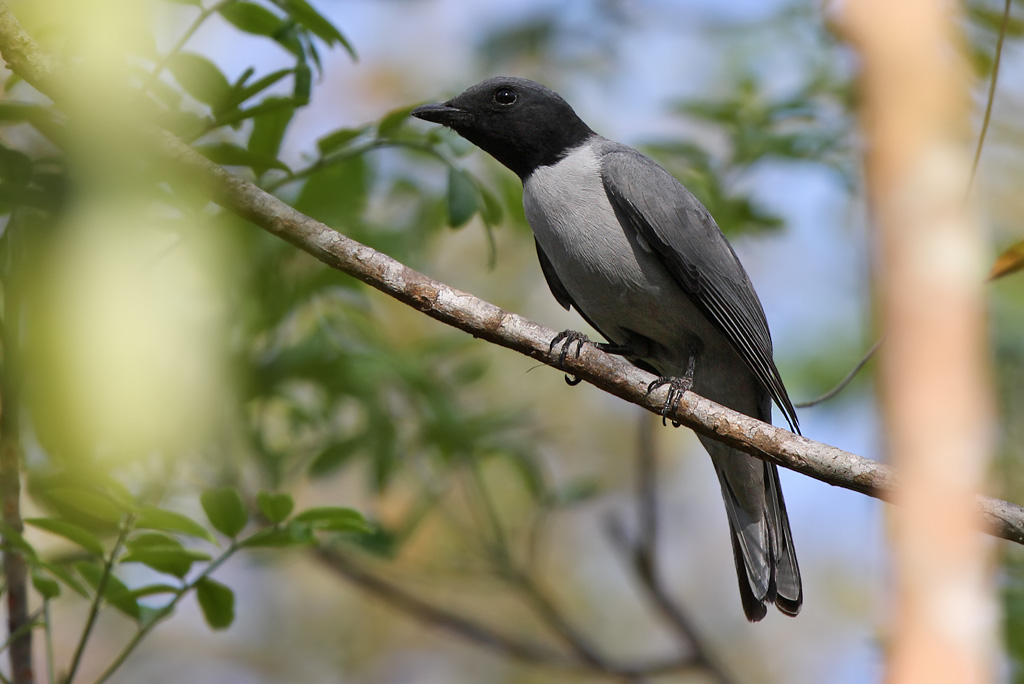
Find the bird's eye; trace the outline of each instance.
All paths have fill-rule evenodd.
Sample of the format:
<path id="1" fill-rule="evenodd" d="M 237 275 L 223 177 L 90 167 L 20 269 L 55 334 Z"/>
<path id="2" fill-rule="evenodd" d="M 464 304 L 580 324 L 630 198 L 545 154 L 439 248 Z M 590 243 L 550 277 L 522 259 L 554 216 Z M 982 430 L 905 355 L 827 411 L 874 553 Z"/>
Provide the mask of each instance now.
<path id="1" fill-rule="evenodd" d="M 504 87 L 496 90 L 494 94 L 494 101 L 499 104 L 507 106 L 515 103 L 518 98 L 516 91 L 510 88 Z"/>

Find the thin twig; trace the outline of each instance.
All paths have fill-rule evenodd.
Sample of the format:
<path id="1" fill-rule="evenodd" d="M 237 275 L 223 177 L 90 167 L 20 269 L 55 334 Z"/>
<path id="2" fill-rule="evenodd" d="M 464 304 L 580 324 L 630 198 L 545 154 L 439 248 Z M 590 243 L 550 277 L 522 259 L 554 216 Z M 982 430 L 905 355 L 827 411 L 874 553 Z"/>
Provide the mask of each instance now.
<path id="1" fill-rule="evenodd" d="M 329 568 L 365 590 L 412 617 L 428 624 L 437 626 L 473 642 L 496 650 L 511 658 L 538 664 L 568 667 L 572 665 L 571 660 L 542 644 L 512 637 L 415 596 L 404 589 L 364 568 L 345 553 L 335 550 L 319 548 L 315 552 L 316 558 Z"/>
<path id="2" fill-rule="evenodd" d="M 318 548 L 314 552 L 317 559 L 330 569 L 367 592 L 412 618 L 498 652 L 510 658 L 534 665 L 560 668 L 575 673 L 592 675 L 597 674 L 609 677 L 639 679 L 692 669 L 694 665 L 689 657 L 635 664 L 607 664 L 608 670 L 597 670 L 576 658 L 570 658 L 542 643 L 515 637 L 417 597 L 391 581 L 386 580 L 364 567 L 348 554 L 336 549 Z"/>
<path id="3" fill-rule="evenodd" d="M 804 402 L 793 404 L 798 408 L 806 408 L 815 406 L 832 398 L 845 389 L 860 371 L 877 352 L 881 345 L 884 338 L 879 338 L 874 344 L 864 355 L 848 374 L 834 387 L 825 393 L 814 399 Z"/>
<path id="4" fill-rule="evenodd" d="M 1005 0 L 1005 8 L 995 51 L 992 74 L 989 88 L 983 122 L 978 141 L 965 194 L 969 195 L 975 178 L 990 122 L 1004 42 L 1009 20 L 1011 8 L 1011 0 Z"/>
<path id="5" fill-rule="evenodd" d="M 513 577 L 513 584 L 529 602 L 535 612 L 542 620 L 581 661 L 598 670 L 611 673 L 614 669 L 596 646 L 591 643 L 563 614 L 556 604 L 529 574 L 523 573 Z"/>

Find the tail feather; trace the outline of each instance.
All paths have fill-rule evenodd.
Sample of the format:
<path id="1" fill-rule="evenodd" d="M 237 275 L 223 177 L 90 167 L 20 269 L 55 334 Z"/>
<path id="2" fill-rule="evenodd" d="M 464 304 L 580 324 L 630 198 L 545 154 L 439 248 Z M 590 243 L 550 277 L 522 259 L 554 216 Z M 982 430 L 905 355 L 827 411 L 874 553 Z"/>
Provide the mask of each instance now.
<path id="1" fill-rule="evenodd" d="M 728 518 L 742 604 L 747 619 L 754 623 L 767 615 L 767 604 L 773 604 L 785 615 L 796 616 L 802 605 L 802 586 L 787 513 L 782 495 L 777 469 L 773 464 L 762 462 L 746 454 L 707 440 L 706 447 L 711 454 L 719 477 Z"/>
<path id="2" fill-rule="evenodd" d="M 775 581 L 777 589 L 775 604 L 780 611 L 789 616 L 796 616 L 800 611 L 803 596 L 801 579 L 784 499 L 782 493 L 777 467 L 773 464 L 766 463 L 766 482 L 768 494 L 768 508 L 775 518 L 774 525 L 776 544 L 776 564 Z"/>

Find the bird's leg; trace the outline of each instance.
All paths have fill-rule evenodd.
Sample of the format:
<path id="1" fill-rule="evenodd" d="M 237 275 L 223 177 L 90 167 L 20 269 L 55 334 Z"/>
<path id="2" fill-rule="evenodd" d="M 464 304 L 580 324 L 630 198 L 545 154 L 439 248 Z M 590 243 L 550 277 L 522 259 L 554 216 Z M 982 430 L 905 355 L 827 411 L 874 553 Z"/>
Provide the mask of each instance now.
<path id="1" fill-rule="evenodd" d="M 683 395 L 692 389 L 694 376 L 697 353 L 692 351 L 689 356 L 687 367 L 683 376 L 661 376 L 649 384 L 646 394 L 648 395 L 655 390 L 665 385 L 669 386 L 668 394 L 661 412 L 663 420 L 663 426 L 667 424 L 667 416 L 676 410 Z M 672 420 L 673 427 L 680 427 L 680 422 Z"/>
<path id="2" fill-rule="evenodd" d="M 549 346 L 549 354 L 553 352 L 554 347 L 559 344 L 563 345 L 558 355 L 559 365 L 563 366 L 573 344 L 576 344 L 575 357 L 579 357 L 583 345 L 587 343 L 593 344 L 596 348 L 606 353 L 618 355 L 627 355 L 631 349 L 625 345 L 618 345 L 611 343 L 592 342 L 587 335 L 577 331 L 566 330 L 557 334 L 552 340 Z M 574 386 L 581 382 L 580 378 L 566 374 L 565 379 L 567 384 Z"/>

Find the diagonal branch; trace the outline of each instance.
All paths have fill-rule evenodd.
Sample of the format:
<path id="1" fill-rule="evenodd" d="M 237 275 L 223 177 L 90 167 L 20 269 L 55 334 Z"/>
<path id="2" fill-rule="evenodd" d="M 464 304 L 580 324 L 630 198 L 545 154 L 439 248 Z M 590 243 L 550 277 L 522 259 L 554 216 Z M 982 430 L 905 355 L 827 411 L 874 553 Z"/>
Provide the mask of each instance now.
<path id="1" fill-rule="evenodd" d="M 559 361 L 548 348 L 556 332 L 424 275 L 391 258 L 349 238 L 303 214 L 253 184 L 212 163 L 168 132 L 153 128 L 143 135 L 152 150 L 208 184 L 214 199 L 219 205 L 308 253 L 329 266 L 346 273 L 437 320 L 492 343 L 511 349 L 558 369 Z M 892 493 L 895 475 L 892 468 L 829 445 L 797 435 L 726 408 L 689 392 L 668 417 L 698 432 L 747 453 L 827 483 L 885 499 Z M 569 354 L 562 369 L 603 390 L 660 415 L 668 390 L 646 393 L 653 376 L 587 344 L 578 356 Z M 5 4 L 0 3 L 0 53 L 14 72 L 60 104 L 62 92 L 54 63 L 25 31 Z M 987 497 L 978 497 L 977 503 L 989 534 L 1024 544 L 1024 507 Z"/>
<path id="2" fill-rule="evenodd" d="M 686 670 L 693 670 L 699 667 L 691 658 L 684 657 L 646 663 L 624 664 L 612 663 L 575 652 L 574 657 L 567 656 L 543 643 L 511 636 L 498 630 L 416 596 L 391 581 L 381 578 L 345 553 L 334 549 L 319 548 L 315 552 L 316 558 L 328 568 L 357 586 L 411 617 L 514 659 L 533 664 L 559 668 L 576 673 L 599 674 L 611 678 L 634 680 Z"/>

